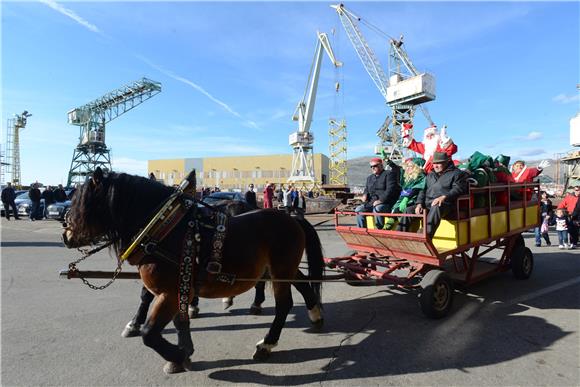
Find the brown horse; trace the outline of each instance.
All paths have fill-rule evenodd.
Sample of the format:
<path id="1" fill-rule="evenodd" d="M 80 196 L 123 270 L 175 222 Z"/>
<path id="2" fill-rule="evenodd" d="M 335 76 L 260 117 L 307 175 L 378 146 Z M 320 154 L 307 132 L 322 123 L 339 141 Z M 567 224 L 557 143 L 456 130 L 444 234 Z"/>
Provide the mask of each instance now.
<path id="1" fill-rule="evenodd" d="M 206 274 L 205 279 L 197 285 L 198 296 L 206 298 L 220 298 L 238 295 L 252 288 L 266 270 L 272 279 L 275 302 L 275 318 L 266 336 L 258 342 L 253 357 L 257 360 L 265 360 L 277 344 L 288 314 L 293 304 L 290 285 L 294 285 L 304 298 L 311 322 L 318 326 L 322 324 L 322 311 L 320 301 L 320 283 L 324 266 L 320 241 L 313 227 L 307 221 L 294 219 L 282 212 L 274 210 L 258 210 L 229 218 L 222 253 L 222 273 L 234 274 L 238 279 L 231 284 L 215 280 L 214 274 Z M 111 173 L 105 176 L 98 167 L 94 175 L 81 187 L 73 199 L 63 237 L 65 245 L 70 248 L 86 246 L 106 241 L 112 242 L 118 256 L 131 244 L 133 238 L 153 215 L 156 209 L 173 193 L 173 189 L 143 177 Z M 181 222 L 159 245 L 173 260 L 160 258 L 156 255 L 148 255 L 137 263 L 128 258 L 129 264 L 137 264 L 141 278 L 146 288 L 157 296 L 150 314 L 142 330 L 142 337 L 145 345 L 152 348 L 168 362 L 164 369 L 168 373 L 180 372 L 189 368 L 189 357 L 194 353 L 188 320 L 182 321 L 178 314 L 178 291 L 179 261 L 188 222 L 196 217 L 197 205 L 192 205 L 192 217 L 186 216 Z M 160 333 L 172 319 L 178 332 L 178 345 L 170 344 Z M 307 255 L 309 275 L 305 275 L 298 269 L 304 250 Z M 194 265 L 194 274 L 203 269 L 200 265 Z M 192 289 L 189 302 L 194 295 Z"/>

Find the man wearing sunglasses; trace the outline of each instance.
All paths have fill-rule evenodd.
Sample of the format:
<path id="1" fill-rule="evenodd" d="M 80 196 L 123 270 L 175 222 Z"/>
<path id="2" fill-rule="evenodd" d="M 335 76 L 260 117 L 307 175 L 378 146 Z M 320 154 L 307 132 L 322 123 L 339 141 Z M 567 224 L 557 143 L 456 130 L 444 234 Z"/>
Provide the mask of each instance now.
<path id="1" fill-rule="evenodd" d="M 354 211 L 358 213 L 365 212 L 382 213 L 389 212 L 398 198 L 401 192 L 400 179 L 400 168 L 391 161 L 387 161 L 387 169 L 384 169 L 382 158 L 371 158 L 370 165 L 372 172 L 368 177 L 363 195 L 363 204 L 359 205 Z M 357 215 L 357 226 L 362 228 L 366 227 L 366 220 L 364 215 Z M 375 225 L 377 229 L 382 229 L 384 225 L 384 220 L 382 216 L 375 216 Z"/>

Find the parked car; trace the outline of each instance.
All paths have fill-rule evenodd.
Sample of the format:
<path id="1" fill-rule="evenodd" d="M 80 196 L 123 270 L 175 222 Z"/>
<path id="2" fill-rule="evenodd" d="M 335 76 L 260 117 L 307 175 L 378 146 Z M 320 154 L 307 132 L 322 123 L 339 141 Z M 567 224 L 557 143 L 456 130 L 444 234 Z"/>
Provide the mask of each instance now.
<path id="1" fill-rule="evenodd" d="M 213 205 L 218 202 L 224 200 L 235 200 L 240 201 L 246 203 L 245 197 L 242 193 L 238 192 L 215 192 L 202 199 L 205 204 Z"/>
<path id="2" fill-rule="evenodd" d="M 32 203 L 30 199 L 27 191 L 17 196 L 15 200 L 16 208 L 17 206 L 19 216 L 24 217 L 29 217 L 30 212 Z M 37 221 L 43 219 L 45 206 L 44 199 L 41 199 L 40 202 L 39 216 L 36 217 Z"/>
<path id="3" fill-rule="evenodd" d="M 70 210 L 72 197 L 76 189 L 72 188 L 73 189 L 65 189 L 66 197 L 67 195 L 67 200 L 63 202 L 57 202 L 50 205 L 47 208 L 46 219 L 53 219 L 61 221 L 64 221 L 67 213 Z"/>
<path id="4" fill-rule="evenodd" d="M 71 204 L 71 200 L 66 200 L 68 201 L 54 203 L 48 206 L 46 215 L 47 219 L 53 219 L 61 221 L 65 220 L 66 215 L 70 209 Z"/>

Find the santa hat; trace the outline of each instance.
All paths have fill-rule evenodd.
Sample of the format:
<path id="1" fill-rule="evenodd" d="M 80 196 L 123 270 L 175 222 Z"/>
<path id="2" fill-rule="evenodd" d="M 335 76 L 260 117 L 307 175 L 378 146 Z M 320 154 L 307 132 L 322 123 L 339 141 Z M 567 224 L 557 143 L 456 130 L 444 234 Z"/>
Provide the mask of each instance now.
<path id="1" fill-rule="evenodd" d="M 380 158 L 372 158 L 370 161 L 370 165 L 381 164 L 383 163 L 383 160 Z"/>
<path id="2" fill-rule="evenodd" d="M 409 130 L 413 128 L 413 124 L 411 123 L 403 123 L 403 129 L 408 130 Z"/>
<path id="3" fill-rule="evenodd" d="M 424 134 L 425 136 L 432 135 L 437 135 L 437 127 L 434 125 L 425 129 Z"/>

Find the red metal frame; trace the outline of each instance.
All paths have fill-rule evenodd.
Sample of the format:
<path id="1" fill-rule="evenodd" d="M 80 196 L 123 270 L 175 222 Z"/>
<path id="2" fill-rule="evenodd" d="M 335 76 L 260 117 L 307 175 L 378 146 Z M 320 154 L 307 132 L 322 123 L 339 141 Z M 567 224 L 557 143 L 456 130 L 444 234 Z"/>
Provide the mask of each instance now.
<path id="1" fill-rule="evenodd" d="M 419 233 L 360 228 L 355 226 L 340 225 L 339 218 L 358 215 L 356 212 L 335 211 L 335 229 L 346 242 L 348 247 L 357 251 L 355 255 L 348 257 L 325 258 L 326 265 L 342 270 L 349 281 L 368 281 L 375 284 L 393 284 L 408 288 L 417 287 L 419 278 L 429 270 L 436 269 L 446 270 L 454 280 L 470 285 L 499 272 L 509 270 L 511 253 L 520 234 L 531 227 L 526 221 L 526 208 L 533 207 L 528 204 L 527 193 L 534 192 L 537 197 L 538 222 L 540 207 L 539 183 L 523 184 L 494 185 L 480 188 L 470 188 L 468 195 L 458 198 L 456 205 L 456 221 L 468 223 L 473 216 L 488 215 L 488 235 L 492 235 L 491 215 L 499 210 L 508 212 L 507 221 L 507 232 L 497 237 L 492 237 L 473 243 L 461 245 L 454 249 L 439 253 L 426 234 L 426 227 Z M 523 208 L 523 227 L 510 231 L 510 211 L 515 208 Z M 487 193 L 487 207 L 479 209 L 471 209 L 471 193 Z M 358 213 L 363 216 L 421 217 L 426 225 L 426 212 L 422 215 L 377 213 Z M 505 192 L 507 196 L 507 204 L 500 206 L 492 206 L 492 196 L 493 192 Z M 479 260 L 491 251 L 498 249 L 503 250 L 499 261 L 492 263 Z M 521 204 L 512 202 L 510 193 L 519 192 L 523 193 Z M 467 240 L 471 240 L 471 227 L 467 227 Z M 404 275 L 395 275 L 402 270 Z M 460 240 L 459 229 L 457 239 Z"/>

